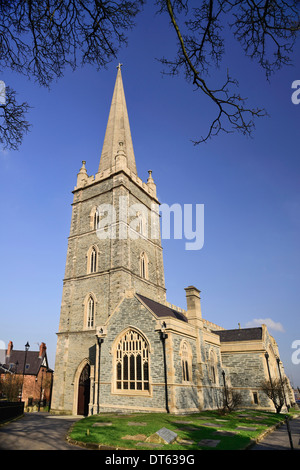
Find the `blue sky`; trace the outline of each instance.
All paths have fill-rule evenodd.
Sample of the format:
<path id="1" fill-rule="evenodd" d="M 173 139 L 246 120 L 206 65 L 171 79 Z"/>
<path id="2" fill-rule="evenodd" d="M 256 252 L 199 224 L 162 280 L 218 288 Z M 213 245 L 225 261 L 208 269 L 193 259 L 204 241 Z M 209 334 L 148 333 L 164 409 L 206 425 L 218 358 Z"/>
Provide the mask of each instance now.
<path id="1" fill-rule="evenodd" d="M 91 67 L 66 72 L 63 78 L 52 84 L 50 92 L 20 76 L 7 72 L 0 79 L 17 90 L 20 100 L 27 100 L 32 107 L 28 116 L 33 126 L 18 152 L 0 151 L 1 193 L 0 205 L 2 221 L 1 240 L 1 317 L 0 340 L 6 344 L 12 339 L 15 349 L 22 349 L 28 340 L 32 350 L 38 349 L 38 343 L 45 341 L 51 368 L 54 364 L 67 245 L 71 216 L 72 190 L 76 183 L 76 176 L 84 159 L 89 175 L 97 172 L 118 62 L 123 63 L 122 72 L 139 177 L 146 181 L 151 168 L 160 201 L 169 204 L 205 204 L 204 247 L 198 251 L 185 251 L 185 240 L 163 240 L 165 275 L 168 301 L 185 309 L 185 286 L 194 285 L 201 290 L 203 317 L 226 328 L 248 327 L 264 321 L 274 326 L 268 329 L 277 341 L 286 372 L 295 386 L 300 386 L 300 364 L 292 364 L 293 342 L 300 339 L 299 292 L 300 239 L 299 142 L 300 106 L 291 103 L 292 81 L 300 79 L 299 60 L 299 42 L 294 55 L 294 66 L 276 73 L 269 84 L 258 66 L 245 57 L 238 44 L 231 40 L 220 70 L 211 70 L 212 79 L 225 76 L 226 67 L 239 81 L 241 95 L 248 96 L 250 106 L 263 106 L 270 116 L 256 120 L 256 129 L 252 139 L 235 134 L 231 135 L 222 134 L 207 143 L 194 147 L 191 141 L 206 133 L 214 108 L 181 77 L 161 77 L 162 66 L 155 58 L 175 54 L 173 30 L 167 26 L 165 17 L 154 17 L 152 6 L 148 6 L 137 19 L 137 26 L 129 35 L 129 44 L 106 70 L 98 71 Z"/>

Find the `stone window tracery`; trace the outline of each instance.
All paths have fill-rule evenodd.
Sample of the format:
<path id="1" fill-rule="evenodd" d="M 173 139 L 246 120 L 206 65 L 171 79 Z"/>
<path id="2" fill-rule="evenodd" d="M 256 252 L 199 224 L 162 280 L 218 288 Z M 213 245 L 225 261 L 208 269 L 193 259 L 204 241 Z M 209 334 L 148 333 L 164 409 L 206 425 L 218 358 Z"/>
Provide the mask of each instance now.
<path id="1" fill-rule="evenodd" d="M 123 334 L 116 347 L 116 356 L 115 360 L 116 376 L 116 391 L 125 392 L 134 391 L 138 393 L 149 392 L 149 346 L 147 341 L 140 333 L 133 329 L 129 329 Z"/>
<path id="2" fill-rule="evenodd" d="M 87 261 L 87 274 L 92 274 L 97 272 L 98 270 L 99 250 L 97 245 L 93 245 L 88 249 L 86 257 Z"/>

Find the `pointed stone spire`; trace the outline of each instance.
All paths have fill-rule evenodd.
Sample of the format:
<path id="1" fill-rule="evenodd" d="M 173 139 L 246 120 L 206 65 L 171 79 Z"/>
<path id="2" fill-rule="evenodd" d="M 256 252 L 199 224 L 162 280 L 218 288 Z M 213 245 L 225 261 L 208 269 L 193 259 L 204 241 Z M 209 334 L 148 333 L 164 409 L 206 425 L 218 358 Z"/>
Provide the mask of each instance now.
<path id="1" fill-rule="evenodd" d="M 133 147 L 127 109 L 121 73 L 121 64 L 119 64 L 117 74 L 107 125 L 98 172 L 102 172 L 106 170 L 115 168 L 115 165 L 124 167 L 125 166 L 137 175 L 137 172 Z"/>

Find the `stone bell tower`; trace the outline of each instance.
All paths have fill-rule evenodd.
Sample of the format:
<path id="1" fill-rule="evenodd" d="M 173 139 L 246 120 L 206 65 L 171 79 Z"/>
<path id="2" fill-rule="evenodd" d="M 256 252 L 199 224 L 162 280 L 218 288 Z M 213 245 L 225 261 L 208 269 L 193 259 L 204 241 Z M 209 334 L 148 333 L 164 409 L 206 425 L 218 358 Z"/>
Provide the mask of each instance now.
<path id="1" fill-rule="evenodd" d="M 137 292 L 161 303 L 166 302 L 162 248 L 159 226 L 158 201 L 156 195 L 156 187 L 150 170 L 147 183 L 138 178 L 121 72 L 121 68 L 119 64 L 98 171 L 94 176 L 88 176 L 85 160 L 77 176 L 77 184 L 73 191 L 74 194 L 70 234 L 68 244 L 57 345 L 52 411 L 78 414 L 78 391 L 74 389 L 74 377 L 79 374 L 85 363 L 93 368 L 96 327 L 104 323 L 113 312 L 127 289 L 133 289 Z"/>

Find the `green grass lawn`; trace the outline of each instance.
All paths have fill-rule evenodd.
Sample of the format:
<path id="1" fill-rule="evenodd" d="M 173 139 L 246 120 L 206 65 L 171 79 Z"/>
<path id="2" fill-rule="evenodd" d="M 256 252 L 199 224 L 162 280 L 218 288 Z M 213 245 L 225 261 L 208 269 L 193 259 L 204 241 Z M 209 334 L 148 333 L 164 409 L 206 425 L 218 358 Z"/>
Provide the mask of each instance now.
<path id="1" fill-rule="evenodd" d="M 75 423 L 70 433 L 70 438 L 78 442 L 100 444 L 121 449 L 156 450 L 198 450 L 202 449 L 221 450 L 238 450 L 246 448 L 249 444 L 269 428 L 282 422 L 285 418 L 285 414 L 278 414 L 270 412 L 244 410 L 230 413 L 224 416 L 215 411 L 208 411 L 190 415 L 177 415 L 149 413 L 128 414 L 106 413 L 85 418 Z M 164 427 L 177 434 L 177 440 L 171 444 L 155 444 L 147 442 L 148 438 Z"/>

